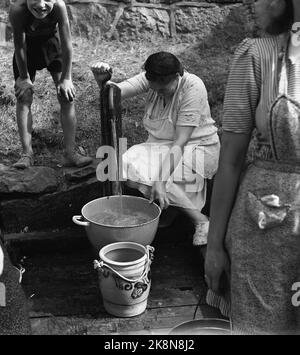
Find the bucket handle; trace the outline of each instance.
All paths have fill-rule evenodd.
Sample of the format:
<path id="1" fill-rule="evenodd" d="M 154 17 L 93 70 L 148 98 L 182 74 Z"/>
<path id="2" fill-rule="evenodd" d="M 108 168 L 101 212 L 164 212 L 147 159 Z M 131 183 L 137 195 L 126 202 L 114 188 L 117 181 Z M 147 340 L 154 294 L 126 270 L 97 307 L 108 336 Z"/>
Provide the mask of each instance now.
<path id="1" fill-rule="evenodd" d="M 94 269 L 101 270 L 104 268 L 106 268 L 113 272 L 114 273 L 119 277 L 125 281 L 129 282 L 130 283 L 134 283 L 138 282 L 142 279 L 148 274 L 149 270 L 151 264 L 153 259 L 154 247 L 148 245 L 146 246 L 147 254 L 147 263 L 144 270 L 143 274 L 137 279 L 129 279 L 119 273 L 110 266 L 106 264 L 101 260 L 100 263 L 98 260 L 94 260 Z"/>
<path id="2" fill-rule="evenodd" d="M 83 221 L 80 219 L 84 218 L 80 215 L 76 215 L 72 217 L 72 221 L 76 224 L 81 226 L 88 227 L 90 223 L 87 221 Z"/>

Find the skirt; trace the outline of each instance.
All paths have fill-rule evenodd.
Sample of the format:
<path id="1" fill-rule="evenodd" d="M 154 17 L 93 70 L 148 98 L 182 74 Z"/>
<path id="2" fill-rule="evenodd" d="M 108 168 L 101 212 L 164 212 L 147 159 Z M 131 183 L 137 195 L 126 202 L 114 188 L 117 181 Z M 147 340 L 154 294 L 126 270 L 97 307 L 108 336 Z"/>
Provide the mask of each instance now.
<path id="1" fill-rule="evenodd" d="M 187 145 L 181 160 L 172 174 L 166 184 L 167 195 L 170 201 L 170 205 L 183 208 L 201 210 L 205 204 L 206 196 L 206 179 L 211 179 L 216 172 L 218 165 L 219 150 L 220 148 L 219 143 L 205 146 L 197 145 Z M 172 146 L 172 142 L 152 143 L 146 143 L 135 145 L 123 154 L 122 165 L 123 174 L 122 179 L 132 181 L 138 186 L 139 191 L 146 196 L 150 194 L 151 188 L 159 173 L 159 168 Z"/>
<path id="2" fill-rule="evenodd" d="M 240 186 L 235 204 L 231 215 L 225 240 L 225 245 L 231 261 L 231 269 L 230 284 L 222 297 L 215 294 L 210 290 L 207 295 L 207 304 L 220 308 L 224 315 L 231 317 L 233 333 L 258 334 L 300 334 L 300 295 L 297 303 L 297 284 L 300 288 L 300 228 L 299 223 L 300 209 L 300 168 L 279 166 L 278 164 L 263 161 L 254 163 L 246 172 Z M 266 201 L 266 195 L 280 202 L 278 206 L 261 204 L 262 200 Z"/>

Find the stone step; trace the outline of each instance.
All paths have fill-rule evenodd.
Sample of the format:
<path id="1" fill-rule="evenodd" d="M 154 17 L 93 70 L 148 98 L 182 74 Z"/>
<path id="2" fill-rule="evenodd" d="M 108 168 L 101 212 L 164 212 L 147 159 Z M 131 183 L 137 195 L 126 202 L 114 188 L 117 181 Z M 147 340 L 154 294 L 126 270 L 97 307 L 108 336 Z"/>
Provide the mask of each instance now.
<path id="1" fill-rule="evenodd" d="M 95 159 L 94 163 L 84 168 L 60 168 L 56 169 L 34 166 L 25 170 L 19 170 L 2 166 L 0 173 L 1 177 L 0 182 L 0 207 L 1 227 L 5 233 L 18 233 L 38 231 L 48 229 L 65 228 L 73 225 L 72 219 L 73 215 L 80 215 L 82 207 L 91 200 L 104 196 L 103 184 L 96 179 L 96 169 L 99 159 Z"/>

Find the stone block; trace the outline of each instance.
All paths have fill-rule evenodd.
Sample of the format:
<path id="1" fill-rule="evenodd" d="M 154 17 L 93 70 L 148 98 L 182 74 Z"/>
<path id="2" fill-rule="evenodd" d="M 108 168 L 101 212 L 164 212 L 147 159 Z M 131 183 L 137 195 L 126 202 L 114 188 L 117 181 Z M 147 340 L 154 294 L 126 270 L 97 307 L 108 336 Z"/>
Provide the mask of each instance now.
<path id="1" fill-rule="evenodd" d="M 54 169 L 47 167 L 38 166 L 34 166 L 24 170 L 20 170 L 12 168 L 5 168 L 0 170 L 0 194 L 11 194 L 15 195 L 24 194 L 40 194 L 52 192 L 56 191 L 59 185 L 56 173 Z"/>
<path id="2" fill-rule="evenodd" d="M 88 202 L 102 196 L 102 184 L 95 177 L 78 184 L 73 185 L 67 189 L 50 194 L 45 194 L 39 197 L 33 197 L 5 200 L 1 202 L 1 216 L 3 229 L 5 233 L 18 233 L 22 231 L 30 231 L 43 230 L 49 228 L 59 228 L 73 225 L 72 219 L 73 215 L 80 215 L 82 207 Z"/>

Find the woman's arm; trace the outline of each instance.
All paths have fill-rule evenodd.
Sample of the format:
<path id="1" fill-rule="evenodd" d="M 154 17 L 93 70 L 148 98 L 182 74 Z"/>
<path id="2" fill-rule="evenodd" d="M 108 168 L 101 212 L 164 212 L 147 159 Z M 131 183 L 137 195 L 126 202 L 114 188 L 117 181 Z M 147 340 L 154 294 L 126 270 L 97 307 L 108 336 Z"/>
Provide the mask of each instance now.
<path id="1" fill-rule="evenodd" d="M 119 83 L 113 83 L 116 85 L 121 89 L 121 98 L 124 99 L 130 98 L 147 92 L 149 88 L 149 84 L 146 78 L 144 73 L 141 73 L 136 75 L 129 79 L 123 81 Z"/>
<path id="2" fill-rule="evenodd" d="M 209 248 L 218 248 L 223 247 L 223 242 L 227 227 L 227 225 L 231 212 L 235 198 L 242 169 L 244 164 L 249 143 L 251 136 L 250 134 L 238 134 L 224 131 L 222 135 L 221 148 L 218 171 L 215 178 L 210 211 L 210 215 L 211 227 L 209 233 Z"/>
<path id="3" fill-rule="evenodd" d="M 184 150 L 185 145 L 187 144 L 191 137 L 193 131 L 195 127 L 191 126 L 177 126 L 176 128 L 175 139 L 162 165 L 159 170 L 159 174 L 158 178 L 162 180 L 160 181 L 166 182 L 170 177 L 173 173 L 177 166 L 183 156 Z"/>
<path id="4" fill-rule="evenodd" d="M 252 131 L 255 125 L 255 120 L 256 108 L 260 98 L 260 93 L 262 81 L 261 64 L 261 55 L 256 44 L 256 39 L 245 39 L 238 47 L 235 52 L 232 62 L 225 93 L 224 104 L 224 112 L 222 120 L 223 133 L 221 143 L 221 150 L 219 162 L 219 167 L 216 176 L 212 196 L 210 212 L 210 226 L 208 236 L 208 242 L 205 265 L 206 280 L 209 288 L 216 292 L 222 292 L 221 282 L 223 275 L 229 273 L 229 258 L 224 246 L 224 240 L 239 184 L 240 177 L 245 160 Z"/>
<path id="5" fill-rule="evenodd" d="M 189 140 L 195 127 L 193 126 L 176 126 L 176 130 L 175 139 L 164 160 L 159 167 L 159 171 L 151 190 L 150 202 L 151 202 L 157 199 L 159 201 L 161 209 L 167 208 L 169 204 L 169 201 L 166 194 L 166 183 L 169 178 L 173 173 L 177 167 L 183 156 L 185 146 Z"/>
<path id="6" fill-rule="evenodd" d="M 149 88 L 149 84 L 143 73 L 138 74 L 131 78 L 118 83 L 109 80 L 107 83 L 108 84 L 116 85 L 121 91 L 121 99 L 129 98 L 147 92 Z M 110 65 L 104 62 L 93 62 L 90 66 L 96 79 L 97 83 L 101 83 L 103 80 L 103 75 L 108 72 L 112 73 L 112 69 L 111 69 Z"/>
<path id="7" fill-rule="evenodd" d="M 215 178 L 212 196 L 210 212 L 210 225 L 208 237 L 208 243 L 205 264 L 205 273 L 209 288 L 216 292 L 219 292 L 220 280 L 223 272 L 228 272 L 229 262 L 224 247 L 224 240 L 228 223 L 231 213 L 239 184 L 239 180 L 246 157 L 248 146 L 252 134 L 239 134 L 224 131 L 222 135 L 221 146 L 221 150 L 218 170 Z"/>

